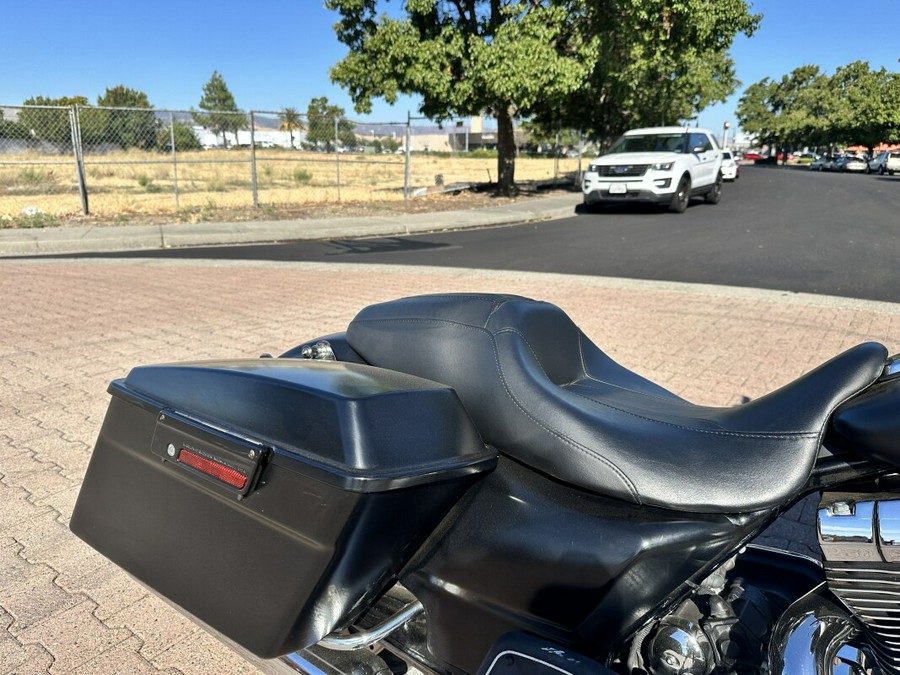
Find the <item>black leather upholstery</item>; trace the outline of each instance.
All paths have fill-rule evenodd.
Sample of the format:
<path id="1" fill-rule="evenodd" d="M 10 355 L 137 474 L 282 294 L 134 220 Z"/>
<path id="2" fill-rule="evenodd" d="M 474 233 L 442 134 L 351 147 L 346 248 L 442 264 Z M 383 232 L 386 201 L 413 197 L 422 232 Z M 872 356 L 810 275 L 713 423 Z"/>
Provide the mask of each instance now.
<path id="1" fill-rule="evenodd" d="M 869 342 L 852 349 L 779 390 L 743 406 L 728 408 L 697 407 L 617 364 L 587 339 L 563 311 L 553 305 L 514 296 L 461 294 L 413 297 L 367 307 L 351 322 L 346 335 L 351 346 L 369 363 L 442 382 L 455 388 L 485 439 L 503 453 L 569 484 L 632 502 L 694 512 L 738 513 L 768 508 L 788 501 L 805 483 L 813 465 L 828 416 L 841 403 L 873 382 L 881 372 L 887 354 L 883 346 Z"/>

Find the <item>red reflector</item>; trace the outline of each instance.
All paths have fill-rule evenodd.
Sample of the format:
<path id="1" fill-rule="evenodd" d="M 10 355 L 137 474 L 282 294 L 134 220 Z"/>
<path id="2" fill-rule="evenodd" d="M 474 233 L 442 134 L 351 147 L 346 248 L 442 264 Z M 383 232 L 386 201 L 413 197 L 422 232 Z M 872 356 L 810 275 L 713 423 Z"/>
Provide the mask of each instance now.
<path id="1" fill-rule="evenodd" d="M 247 477 L 238 471 L 202 456 L 186 448 L 182 448 L 178 457 L 178 461 L 198 470 L 203 473 L 220 480 L 238 489 L 243 489 L 247 482 Z"/>

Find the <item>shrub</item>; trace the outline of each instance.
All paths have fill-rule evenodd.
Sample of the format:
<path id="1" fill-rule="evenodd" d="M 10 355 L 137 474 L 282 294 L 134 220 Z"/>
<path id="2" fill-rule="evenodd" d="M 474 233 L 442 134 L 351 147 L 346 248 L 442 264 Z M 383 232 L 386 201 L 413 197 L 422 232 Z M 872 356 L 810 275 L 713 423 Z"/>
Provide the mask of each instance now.
<path id="1" fill-rule="evenodd" d="M 139 174 L 136 178 L 139 185 L 143 188 L 149 193 L 158 193 L 162 191 L 162 188 L 160 186 L 153 183 L 153 179 L 145 174 Z"/>
<path id="2" fill-rule="evenodd" d="M 293 172 L 292 176 L 295 181 L 299 183 L 309 183 L 312 179 L 312 174 L 308 171 L 304 169 L 297 169 Z"/>

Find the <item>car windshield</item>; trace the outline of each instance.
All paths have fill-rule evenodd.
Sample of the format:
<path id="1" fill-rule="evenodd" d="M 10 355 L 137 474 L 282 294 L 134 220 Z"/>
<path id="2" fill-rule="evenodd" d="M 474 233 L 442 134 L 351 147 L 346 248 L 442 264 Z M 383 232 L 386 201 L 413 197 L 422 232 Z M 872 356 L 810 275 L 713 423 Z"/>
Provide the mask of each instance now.
<path id="1" fill-rule="evenodd" d="M 672 133 L 670 134 L 629 135 L 620 137 L 611 148 L 610 153 L 659 152 L 667 152 L 682 153 L 687 144 L 688 133 Z"/>

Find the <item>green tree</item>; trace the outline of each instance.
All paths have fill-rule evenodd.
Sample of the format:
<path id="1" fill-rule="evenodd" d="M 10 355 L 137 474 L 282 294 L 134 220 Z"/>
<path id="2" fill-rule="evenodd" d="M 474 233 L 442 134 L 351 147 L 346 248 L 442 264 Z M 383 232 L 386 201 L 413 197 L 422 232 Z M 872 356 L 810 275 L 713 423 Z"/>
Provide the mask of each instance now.
<path id="1" fill-rule="evenodd" d="M 303 130 L 302 118 L 299 112 L 296 108 L 290 107 L 284 107 L 279 114 L 279 118 L 281 121 L 281 129 L 288 131 L 290 138 L 290 145 L 294 149 L 294 137 L 293 133 L 294 129 Z"/>
<path id="2" fill-rule="evenodd" d="M 331 70 L 332 80 L 347 88 L 358 112 L 370 112 L 373 97 L 381 97 L 393 104 L 399 94 L 420 94 L 423 101 L 420 111 L 428 117 L 439 120 L 488 112 L 496 118 L 498 129 L 498 180 L 501 191 L 508 192 L 514 187 L 515 159 L 514 118 L 531 115 L 548 100 L 555 100 L 581 89 L 598 54 L 599 40 L 581 30 L 588 3 L 584 0 L 550 0 L 546 2 L 525 2 L 513 0 L 468 0 L 464 2 L 440 2 L 436 0 L 410 0 L 405 3 L 404 18 L 377 16 L 377 0 L 326 0 L 326 7 L 341 13 L 335 28 L 339 39 L 350 48 L 350 53 Z"/>
<path id="3" fill-rule="evenodd" d="M 115 110 L 102 110 L 105 129 L 105 140 L 116 144 L 125 149 L 133 147 L 149 150 L 155 147 L 159 124 L 146 93 L 120 85 L 106 89 L 104 94 L 97 99 L 97 106 L 105 108 L 124 108 Z"/>
<path id="4" fill-rule="evenodd" d="M 77 106 L 88 106 L 88 99 L 83 96 L 52 98 L 40 96 L 35 96 L 24 101 L 24 108 L 20 111 L 19 123 L 29 130 L 29 134 L 41 140 L 60 145 L 71 145 L 72 139 L 68 107 Z"/>
<path id="5" fill-rule="evenodd" d="M 749 14 L 746 0 L 471 0 L 464 1 L 408 0 L 404 19 L 376 16 L 378 0 L 326 0 L 326 6 L 341 13 L 336 29 L 339 39 L 350 47 L 350 53 L 331 70 L 332 79 L 348 89 L 358 111 L 367 112 L 374 96 L 394 103 L 399 93 L 418 94 L 423 97 L 422 113 L 435 119 L 491 112 L 498 124 L 498 178 L 501 191 L 508 191 L 514 184 L 515 155 L 514 118 L 528 118 L 548 132 L 561 128 L 579 128 L 599 137 L 611 136 L 629 126 L 666 123 L 688 118 L 711 102 L 725 100 L 737 84 L 728 50 L 737 32 L 752 33 L 760 18 Z"/>
<path id="6" fill-rule="evenodd" d="M 395 138 L 391 137 L 386 137 L 381 140 L 382 150 L 389 153 L 394 153 L 400 148 L 400 144 Z"/>
<path id="7" fill-rule="evenodd" d="M 234 98 L 221 75 L 215 70 L 210 79 L 203 87 L 203 95 L 199 103 L 199 108 L 206 112 L 191 111 L 193 119 L 216 135 L 222 134 L 223 145 L 227 146 L 226 132 L 233 132 L 237 143 L 237 132 L 247 126 L 246 116 L 239 111 Z"/>
<path id="8" fill-rule="evenodd" d="M 867 62 L 856 61 L 836 70 L 829 84 L 829 92 L 832 96 L 831 123 L 834 138 L 848 144 L 866 145 L 871 155 L 875 145 L 900 139 L 900 74 L 888 72 L 883 68 L 873 72 Z"/>
<path id="9" fill-rule="evenodd" d="M 872 71 L 867 63 L 858 61 L 841 67 L 830 77 L 820 73 L 816 66 L 801 66 L 776 82 L 767 78 L 748 87 L 738 104 L 737 117 L 742 129 L 756 135 L 761 143 L 791 148 L 803 144 L 816 146 L 837 144 L 856 144 L 868 146 L 870 152 L 877 143 L 900 141 L 900 74 L 884 70 Z"/>
<path id="10" fill-rule="evenodd" d="M 736 116 L 742 129 L 755 135 L 759 143 L 781 148 L 793 149 L 805 145 L 823 145 L 830 134 L 828 80 L 815 65 L 805 65 L 797 68 L 777 82 L 767 78 L 747 88 L 737 107 Z"/>
<path id="11" fill-rule="evenodd" d="M 329 150 L 334 150 L 335 136 L 335 119 L 337 122 L 337 139 L 340 144 L 346 146 L 352 146 L 357 144 L 354 124 L 346 118 L 344 109 L 339 106 L 329 104 L 327 97 L 320 97 L 311 99 L 307 111 L 307 127 L 306 141 L 316 146 L 324 145 Z"/>
<path id="12" fill-rule="evenodd" d="M 198 150 L 203 149 L 200 141 L 194 133 L 190 125 L 175 121 L 172 132 L 168 127 L 158 129 L 156 136 L 156 146 L 160 151 L 167 152 L 172 152 L 172 137 L 174 134 L 175 147 L 177 151 L 183 151 Z"/>
<path id="13" fill-rule="evenodd" d="M 593 10 L 586 15 L 587 32 L 598 37 L 600 44 L 599 53 L 585 86 L 560 100 L 548 100 L 532 121 L 548 130 L 570 127 L 580 129 L 602 142 L 609 140 L 628 128 L 675 124 L 688 120 L 712 103 L 724 101 L 737 87 L 733 61 L 728 52 L 737 34 L 753 35 L 762 17 L 750 14 L 746 0 L 607 0 L 590 4 Z"/>
<path id="14" fill-rule="evenodd" d="M 29 129 L 19 122 L 12 120 L 6 120 L 4 114 L 3 110 L 0 110 L 0 139 L 31 139 Z"/>

